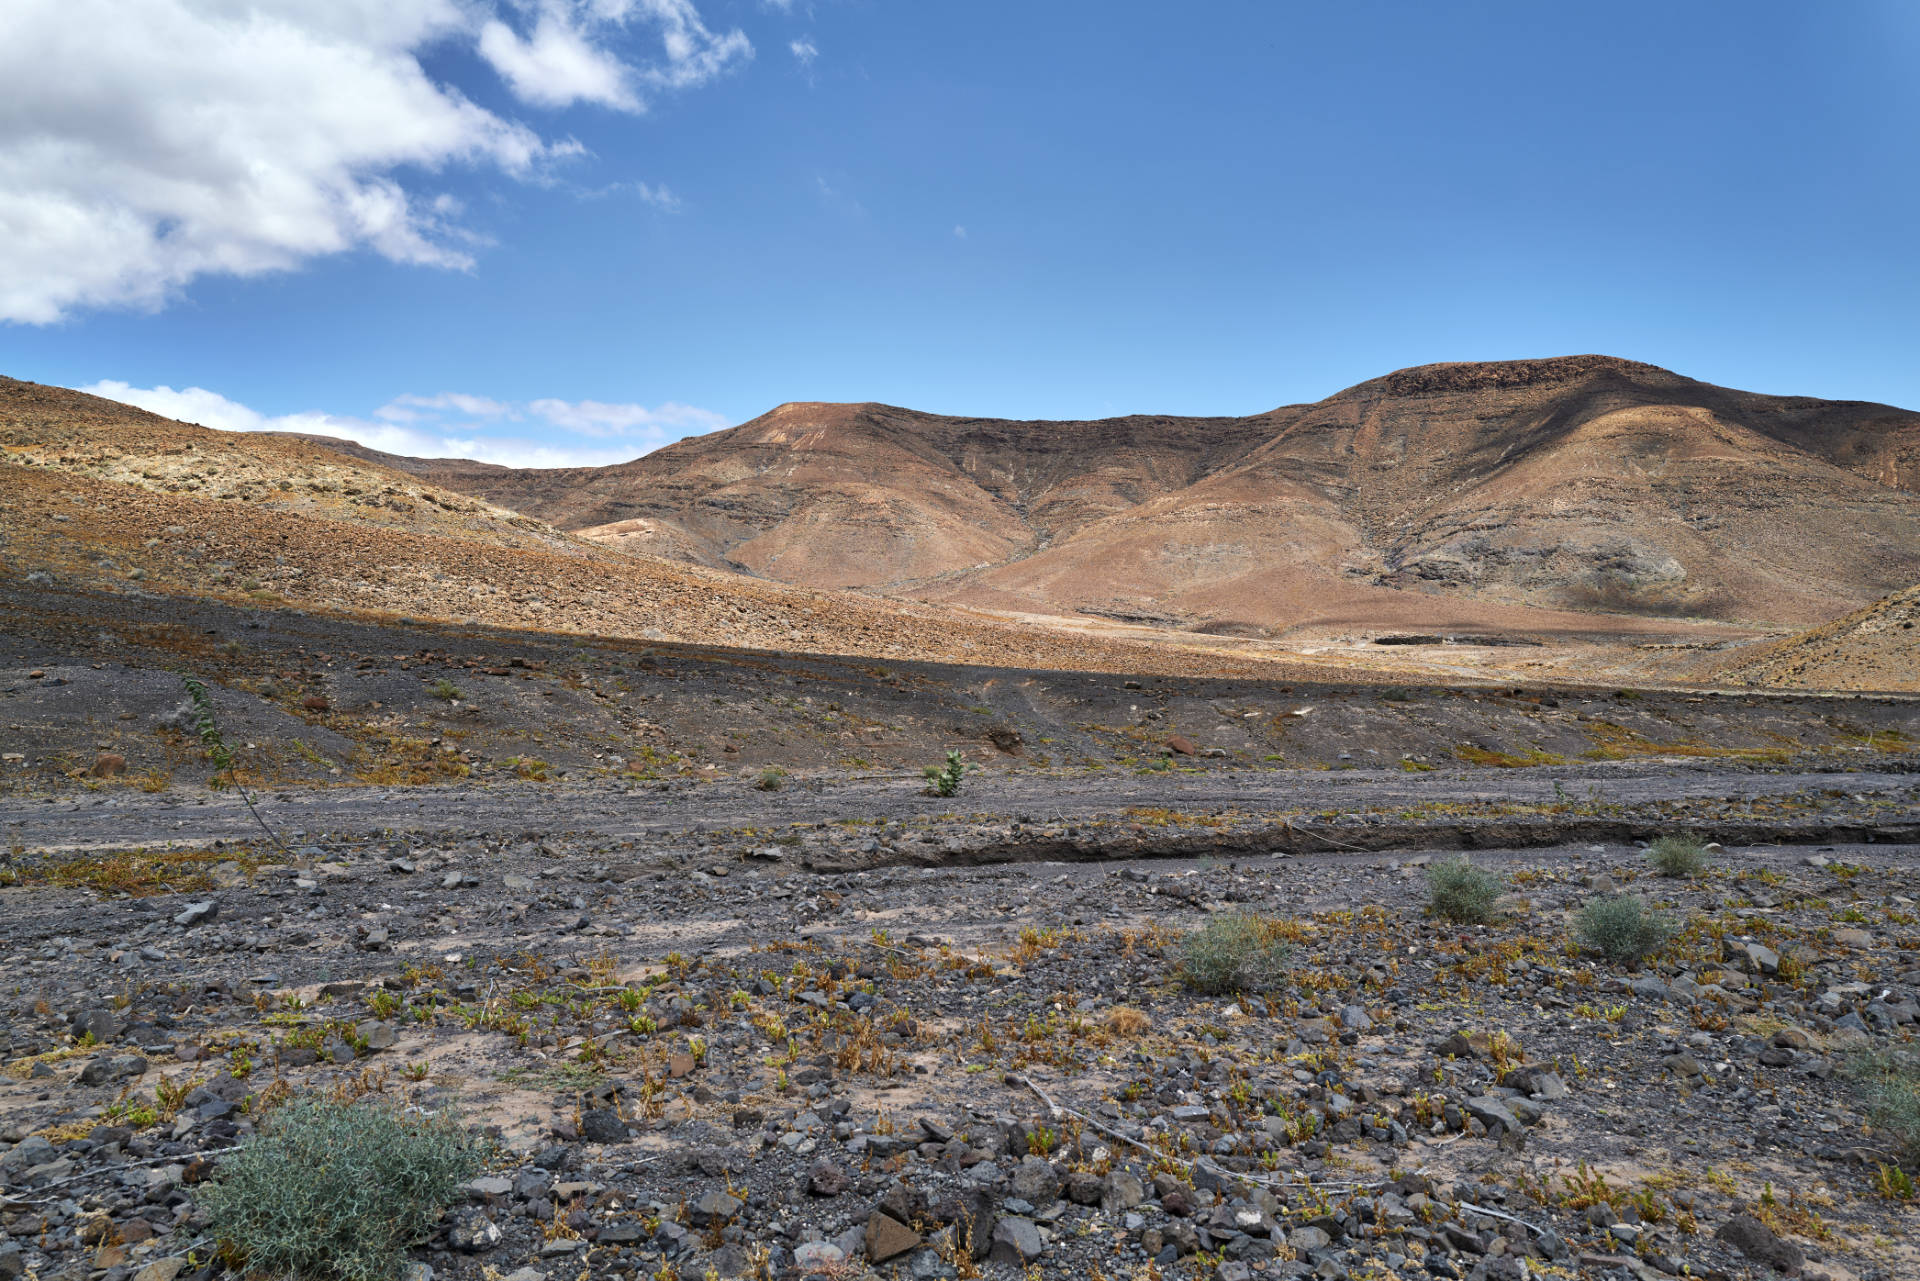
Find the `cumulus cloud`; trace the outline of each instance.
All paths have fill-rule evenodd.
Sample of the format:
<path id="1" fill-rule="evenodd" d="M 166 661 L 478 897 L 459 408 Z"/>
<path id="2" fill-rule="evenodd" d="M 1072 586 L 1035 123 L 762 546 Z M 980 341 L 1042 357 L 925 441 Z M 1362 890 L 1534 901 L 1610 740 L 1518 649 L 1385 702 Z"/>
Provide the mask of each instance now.
<path id="1" fill-rule="evenodd" d="M 795 58 L 805 67 L 809 67 L 818 56 L 819 50 L 812 40 L 806 37 L 801 37 L 790 42 L 789 48 Z"/>
<path id="2" fill-rule="evenodd" d="M 642 103 L 630 83 L 629 70 L 614 56 L 594 44 L 589 34 L 571 22 L 564 8 L 551 7 L 537 18 L 530 34 L 523 38 L 502 20 L 488 21 L 481 29 L 478 45 L 481 56 L 504 78 L 519 98 L 549 108 L 564 107 L 580 101 L 591 102 L 619 110 L 640 111 Z"/>
<path id="3" fill-rule="evenodd" d="M 671 401 L 653 409 L 638 404 L 542 398 L 522 405 L 464 393 L 402 394 L 375 411 L 371 419 L 313 410 L 273 417 L 204 387 L 136 387 L 124 381 L 105 380 L 79 389 L 182 421 L 222 430 L 290 432 L 349 440 L 383 452 L 413 457 L 470 459 L 518 467 L 602 466 L 626 461 L 688 435 L 727 427 L 724 415 Z M 541 432 L 541 436 L 484 434 L 502 423 L 524 424 Z M 589 444 L 567 437 L 623 440 L 621 445 Z"/>
<path id="4" fill-rule="evenodd" d="M 700 86 L 752 55 L 745 34 L 707 29 L 691 0 L 277 0 L 270 6 L 211 0 L 9 0 L 0 6 L 0 321 L 52 323 L 82 309 L 116 306 L 157 308 L 193 279 L 209 274 L 243 276 L 292 269 L 318 256 L 368 249 L 398 263 L 469 269 L 479 238 L 458 224 L 459 203 L 421 188 L 452 165 L 530 179 L 583 149 L 485 109 L 423 69 L 421 55 L 438 46 L 473 47 L 521 102 L 540 108 L 589 103 L 624 111 L 643 111 L 648 95 Z M 658 50 L 630 56 L 635 34 L 652 32 Z"/>
<path id="5" fill-rule="evenodd" d="M 199 387 L 190 387 L 178 390 L 165 385 L 139 389 L 124 381 L 105 380 L 77 389 L 86 393 L 138 407 L 171 419 L 229 431 L 260 431 L 266 418 L 252 409 L 215 392 Z"/>

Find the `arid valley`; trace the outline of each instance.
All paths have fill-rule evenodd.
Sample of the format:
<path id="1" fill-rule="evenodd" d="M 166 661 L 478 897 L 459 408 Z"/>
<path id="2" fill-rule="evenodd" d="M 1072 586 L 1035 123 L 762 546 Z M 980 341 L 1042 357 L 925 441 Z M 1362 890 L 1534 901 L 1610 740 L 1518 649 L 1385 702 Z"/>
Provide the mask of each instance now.
<path id="1" fill-rule="evenodd" d="M 1800 1277 L 1888 1281 L 1920 1272 L 1906 1173 L 1920 984 L 1920 416 L 1879 405 L 1749 396 L 1622 360 L 1579 358 L 1417 368 L 1248 420 L 964 421 L 869 405 L 795 405 L 608 469 L 542 471 L 392 456 L 330 439 L 207 430 L 57 387 L 0 382 L 1 952 L 0 1277 L 173 1281 L 246 1267 L 216 1230 L 223 1162 L 303 1099 L 399 1107 L 477 1127 L 448 1165 L 452 1203 L 408 1241 L 410 1278 L 737 1277 Z"/>

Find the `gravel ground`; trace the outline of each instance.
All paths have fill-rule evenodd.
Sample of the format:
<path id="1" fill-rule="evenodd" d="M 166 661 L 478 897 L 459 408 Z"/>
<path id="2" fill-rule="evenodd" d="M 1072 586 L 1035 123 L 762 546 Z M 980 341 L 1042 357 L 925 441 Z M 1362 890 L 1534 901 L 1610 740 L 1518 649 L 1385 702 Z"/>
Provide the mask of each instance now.
<path id="1" fill-rule="evenodd" d="M 1920 1276 L 1897 1144 L 1849 1076 L 1864 1054 L 1910 1055 L 1920 1008 L 1920 797 L 1914 700 L 1568 688 L 1417 689 L 1011 672 L 366 623 L 164 601 L 116 602 L 5 587 L 0 795 L 0 1280 L 169 1281 L 225 1275 L 203 1199 L 225 1160 L 294 1097 L 367 1098 L 457 1117 L 497 1142 L 488 1166 L 412 1253 L 411 1281 L 573 1281 L 576 1277 L 1254 1278 L 1800 1276 L 1852 1281 Z M 1641 963 L 1607 961 L 1577 940 L 1576 911 L 1624 892 L 1644 897 L 1672 931 Z M 1462 924 L 1428 912 L 1430 868 L 1461 850 L 1501 882 L 1490 920 Z M 198 673 L 250 788 L 214 787 L 180 673 Z M 1676 832 L 1718 843 L 1697 877 L 1655 877 L 1640 844 Z M 957 797 L 925 796 L 919 770 L 954 749 L 971 765 Z M 1255 960 L 1210 983 L 1219 935 L 1259 940 Z"/>
<path id="2" fill-rule="evenodd" d="M 1842 1066 L 1862 1049 L 1910 1042 L 1920 981 L 1913 845 L 1724 849 L 1695 880 L 1653 878 L 1640 851 L 1622 844 L 1480 851 L 1508 889 L 1491 924 L 1456 926 L 1425 914 L 1427 852 L 806 871 L 787 858 L 686 857 L 612 839 L 509 840 L 408 836 L 331 849 L 235 844 L 194 857 L 28 859 L 4 898 L 8 1054 L 0 1081 L 0 1225 L 37 1276 L 127 1276 L 183 1253 L 206 1259 L 195 1189 L 275 1098 L 324 1090 L 400 1098 L 495 1128 L 499 1159 L 415 1257 L 441 1277 L 792 1274 L 1285 1277 L 1766 1275 L 1768 1266 L 1839 1278 L 1914 1276 L 1913 1209 L 1875 1191 L 1887 1139 L 1868 1127 Z M 1182 940 L 1210 920 L 1265 913 L 1291 942 L 1284 972 L 1260 993 L 1202 995 L 1182 982 Z M 1645 967 L 1616 967 L 1570 944 L 1569 909 L 1615 886 L 1643 893 L 1681 928 Z"/>

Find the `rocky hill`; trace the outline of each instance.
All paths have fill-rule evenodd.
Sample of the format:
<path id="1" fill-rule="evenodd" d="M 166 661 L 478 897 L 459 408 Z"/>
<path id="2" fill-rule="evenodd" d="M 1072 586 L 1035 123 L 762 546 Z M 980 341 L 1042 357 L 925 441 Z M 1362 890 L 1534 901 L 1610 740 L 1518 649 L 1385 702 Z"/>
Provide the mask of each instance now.
<path id="1" fill-rule="evenodd" d="M 1244 418 L 1131 417 L 1091 422 L 1021 422 L 937 416 L 881 405 L 787 404 L 747 423 L 605 469 L 517 470 L 454 462 L 399 464 L 424 478 L 616 545 L 816 587 L 850 587 L 1032 613 L 1080 613 L 1200 631 L 1256 635 L 1349 626 L 1517 627 L 1543 631 L 1635 629 L 1632 620 L 1698 618 L 1778 624 L 1813 624 L 1920 579 L 1920 414 L 1873 404 L 1768 396 L 1714 387 L 1653 366 L 1597 356 L 1406 369 L 1315 402 Z"/>
<path id="2" fill-rule="evenodd" d="M 66 389 L 0 378 L 0 568 L 0 572 L 43 583 L 128 594 L 153 593 L 621 637 L 899 658 L 926 657 L 1030 667 L 1154 671 L 1190 667 L 1193 658 L 1135 642 L 1071 637 L 973 616 L 946 607 L 806 589 L 615 551 L 384 464 L 372 450 L 343 453 L 302 438 L 211 431 Z M 1209 660 L 1214 670 L 1281 670 L 1229 655 Z"/>
<path id="3" fill-rule="evenodd" d="M 1761 685 L 1831 690 L 1920 691 L 1920 586 L 1892 594 L 1867 607 L 1802 634 L 1746 652 L 1723 669 L 1723 675 Z"/>

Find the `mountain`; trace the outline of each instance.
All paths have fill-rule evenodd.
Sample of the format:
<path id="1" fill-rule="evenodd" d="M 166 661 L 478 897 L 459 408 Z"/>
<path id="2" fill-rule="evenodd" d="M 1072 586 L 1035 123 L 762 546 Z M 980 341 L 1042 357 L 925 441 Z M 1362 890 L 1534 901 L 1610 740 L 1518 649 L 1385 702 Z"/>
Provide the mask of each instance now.
<path id="1" fill-rule="evenodd" d="M 386 464 L 374 450 L 332 448 L 303 437 L 207 430 L 74 391 L 0 377 L 0 573 L 93 592 L 157 594 L 628 638 L 1040 668 L 1179 672 L 1202 660 L 1210 671 L 1281 673 L 1287 668 L 1229 655 L 1201 656 L 1120 639 L 1069 637 L 932 605 L 813 590 L 612 550 Z"/>
<path id="2" fill-rule="evenodd" d="M 1808 632 L 1746 651 L 1722 668 L 1719 675 L 1752 684 L 1826 690 L 1920 691 L 1920 586 L 1892 594 L 1868 606 Z"/>
<path id="3" fill-rule="evenodd" d="M 747 423 L 611 467 L 528 471 L 454 462 L 395 462 L 421 477 L 606 543 L 813 587 L 853 588 L 1023 613 L 1092 615 L 1202 632 L 1261 636 L 1370 626 L 1517 627 L 1554 632 L 1636 630 L 1667 617 L 1797 626 L 1822 620 L 1920 579 L 1920 415 L 1882 405 L 1762 395 L 1715 387 L 1648 364 L 1592 355 L 1405 369 L 1317 401 L 1243 418 L 1132 417 L 1064 423 L 937 416 L 878 404 L 789 403 Z"/>

